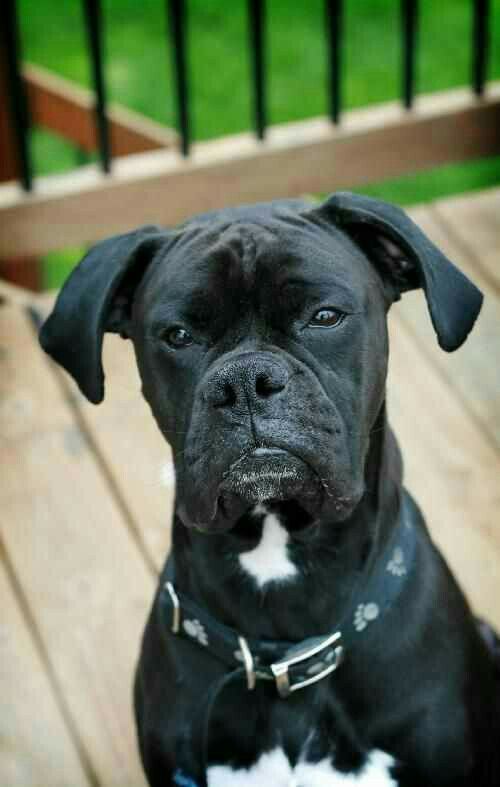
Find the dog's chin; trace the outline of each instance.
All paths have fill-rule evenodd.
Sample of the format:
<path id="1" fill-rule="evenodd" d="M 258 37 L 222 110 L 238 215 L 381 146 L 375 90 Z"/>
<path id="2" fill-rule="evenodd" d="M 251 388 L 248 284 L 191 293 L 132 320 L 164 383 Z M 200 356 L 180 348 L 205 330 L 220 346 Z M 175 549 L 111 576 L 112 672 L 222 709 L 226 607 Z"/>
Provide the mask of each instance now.
<path id="1" fill-rule="evenodd" d="M 241 457 L 228 468 L 217 490 L 211 514 L 203 523 L 193 523 L 186 515 L 186 509 L 180 504 L 180 515 L 184 523 L 208 534 L 230 533 L 237 537 L 247 537 L 255 526 L 255 514 L 264 511 L 277 513 L 293 535 L 306 534 L 318 519 L 323 500 L 323 488 L 319 477 L 309 465 L 297 456 L 281 449 L 267 448 L 257 448 Z"/>

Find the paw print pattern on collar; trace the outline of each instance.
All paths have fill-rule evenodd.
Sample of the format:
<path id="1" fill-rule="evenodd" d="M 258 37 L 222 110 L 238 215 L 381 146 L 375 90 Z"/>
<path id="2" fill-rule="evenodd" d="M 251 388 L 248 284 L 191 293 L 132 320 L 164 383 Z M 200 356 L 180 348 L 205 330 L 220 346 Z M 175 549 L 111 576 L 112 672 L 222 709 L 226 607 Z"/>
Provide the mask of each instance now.
<path id="1" fill-rule="evenodd" d="M 406 575 L 407 571 L 403 550 L 399 547 L 395 547 L 393 554 L 387 565 L 387 571 L 395 576 L 400 577 Z"/>
<path id="2" fill-rule="evenodd" d="M 206 647 L 208 646 L 208 638 L 204 627 L 197 618 L 191 620 L 187 619 L 183 621 L 183 627 L 185 632 L 191 637 L 196 640 L 202 645 Z"/>
<path id="3" fill-rule="evenodd" d="M 357 632 L 361 632 L 373 621 L 378 618 L 380 610 L 378 605 L 373 602 L 363 604 L 359 604 L 356 609 L 354 619 L 354 626 Z"/>

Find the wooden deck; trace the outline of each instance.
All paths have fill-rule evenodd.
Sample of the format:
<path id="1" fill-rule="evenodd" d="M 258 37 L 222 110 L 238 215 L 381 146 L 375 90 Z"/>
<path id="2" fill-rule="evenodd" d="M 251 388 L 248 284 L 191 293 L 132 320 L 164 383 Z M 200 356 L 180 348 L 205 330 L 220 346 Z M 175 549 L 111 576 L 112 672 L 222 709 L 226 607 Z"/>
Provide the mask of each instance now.
<path id="1" fill-rule="evenodd" d="M 156 573 L 168 548 L 173 488 L 161 480 L 160 470 L 170 456 L 141 397 L 130 345 L 111 336 L 106 342 L 107 400 L 97 409 L 84 401 L 67 377 L 47 361 L 38 347 L 26 305 L 46 309 L 46 298 L 26 297 L 10 289 L 0 306 L 0 589 L 2 609 L 0 628 L 0 784 L 4 787 L 140 787 L 145 784 L 136 752 L 131 709 L 131 682 L 141 634 L 153 592 Z M 438 350 L 421 294 L 410 294 L 393 311 L 389 410 L 405 455 L 407 483 L 424 509 L 434 535 L 463 584 L 475 609 L 500 626 L 500 189 L 440 202 L 411 211 L 415 219 L 485 292 L 485 305 L 476 328 L 466 345 L 452 356 Z"/>

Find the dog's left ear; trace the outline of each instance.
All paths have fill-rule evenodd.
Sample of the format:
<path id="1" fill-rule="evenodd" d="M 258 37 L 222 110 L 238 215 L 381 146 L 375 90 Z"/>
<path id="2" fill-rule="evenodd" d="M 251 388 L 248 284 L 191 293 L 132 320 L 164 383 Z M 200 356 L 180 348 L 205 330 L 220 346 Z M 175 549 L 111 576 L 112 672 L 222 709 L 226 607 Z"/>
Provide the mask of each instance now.
<path id="1" fill-rule="evenodd" d="M 154 226 L 146 226 L 125 234 L 113 237 L 99 243 L 91 249 L 67 279 L 57 299 L 54 309 L 41 328 L 39 339 L 44 350 L 71 374 L 87 398 L 96 405 L 104 398 L 104 374 L 101 358 L 103 338 L 106 331 L 128 335 L 133 297 L 135 290 L 156 252 L 167 243 L 168 233 Z"/>
<path id="2" fill-rule="evenodd" d="M 312 211 L 320 220 L 330 222 L 347 233 L 375 265 L 393 290 L 393 296 L 396 301 L 402 292 L 420 287 L 424 290 L 430 315 L 440 346 L 447 351 L 454 351 L 464 342 L 473 326 L 481 307 L 483 296 L 474 284 L 444 255 L 400 208 L 379 200 L 346 192 L 340 192 L 330 196 L 322 205 Z"/>

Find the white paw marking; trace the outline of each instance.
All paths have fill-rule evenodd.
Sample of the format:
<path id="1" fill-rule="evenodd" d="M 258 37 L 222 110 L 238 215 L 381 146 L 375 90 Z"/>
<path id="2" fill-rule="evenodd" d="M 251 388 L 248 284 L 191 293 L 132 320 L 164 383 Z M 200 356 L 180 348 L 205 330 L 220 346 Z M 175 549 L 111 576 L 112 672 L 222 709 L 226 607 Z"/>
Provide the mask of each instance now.
<path id="1" fill-rule="evenodd" d="M 290 580 L 299 573 L 294 563 L 289 559 L 287 546 L 289 539 L 286 529 L 282 527 L 276 514 L 266 513 L 262 506 L 257 506 L 254 513 L 259 514 L 265 514 L 261 539 L 259 543 L 254 549 L 240 554 L 239 559 L 241 565 L 255 580 L 259 588 L 269 582 Z"/>
<path id="2" fill-rule="evenodd" d="M 371 752 L 364 767 L 356 773 L 348 774 L 337 771 L 328 757 L 314 764 L 301 759 L 293 769 L 281 747 L 261 755 L 254 765 L 249 768 L 234 769 L 228 766 L 217 765 L 209 768 L 207 773 L 208 787 L 215 787 L 397 787 L 397 782 L 390 776 L 390 769 L 395 763 L 390 755 L 378 750 Z"/>

